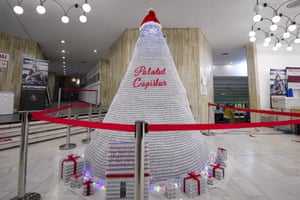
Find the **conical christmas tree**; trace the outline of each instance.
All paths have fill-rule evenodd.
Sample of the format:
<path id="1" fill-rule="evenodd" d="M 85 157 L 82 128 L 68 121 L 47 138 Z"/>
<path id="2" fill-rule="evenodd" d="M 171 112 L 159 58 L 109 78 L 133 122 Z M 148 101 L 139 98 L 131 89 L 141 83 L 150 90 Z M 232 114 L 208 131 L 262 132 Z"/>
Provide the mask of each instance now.
<path id="1" fill-rule="evenodd" d="M 144 19 L 141 25 L 139 37 L 126 73 L 105 117 L 104 122 L 128 124 L 133 124 L 138 120 L 143 120 L 151 124 L 188 124 L 195 123 L 184 88 L 177 72 L 173 59 L 161 30 L 159 22 L 155 15 L 154 11 L 150 10 L 148 14 Z M 160 181 L 178 177 L 192 170 L 198 172 L 204 169 L 209 157 L 209 150 L 202 134 L 198 131 L 172 131 L 168 132 L 153 132 L 146 135 L 145 140 L 149 144 L 150 172 L 153 181 Z M 123 142 L 134 141 L 134 134 L 126 132 L 116 131 L 98 130 L 93 135 L 92 139 L 85 152 L 85 156 L 87 167 L 91 169 L 91 174 L 104 179 L 107 163 L 107 146 L 109 142 Z"/>

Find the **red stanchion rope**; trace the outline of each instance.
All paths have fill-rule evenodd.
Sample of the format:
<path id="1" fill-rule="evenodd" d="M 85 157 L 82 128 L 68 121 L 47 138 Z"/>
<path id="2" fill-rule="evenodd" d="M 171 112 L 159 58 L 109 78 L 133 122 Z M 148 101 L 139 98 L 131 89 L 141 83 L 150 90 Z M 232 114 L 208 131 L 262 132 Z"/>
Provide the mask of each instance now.
<path id="1" fill-rule="evenodd" d="M 92 128 L 102 129 L 118 131 L 134 132 L 135 130 L 135 126 L 133 125 L 124 124 L 110 123 L 93 122 L 70 119 L 60 118 L 53 116 L 46 116 L 46 114 L 50 114 L 51 113 L 56 112 L 67 109 L 71 107 L 87 107 L 90 105 L 88 104 L 70 104 L 70 105 L 59 108 L 48 110 L 41 111 L 32 113 L 32 118 L 38 120 L 48 121 L 54 123 L 64 124 L 68 125 L 85 127 Z"/>
<path id="2" fill-rule="evenodd" d="M 91 91 L 95 92 L 98 90 L 90 90 L 75 88 L 61 88 L 62 90 L 69 91 Z"/>
<path id="3" fill-rule="evenodd" d="M 235 124 L 149 124 L 147 129 L 151 132 L 172 131 L 185 131 L 206 130 L 231 129 L 261 127 L 279 126 L 295 124 L 300 124 L 300 119 L 296 119 L 294 120 L 277 121 L 267 122 L 239 123 Z M 70 107 L 86 107 L 90 104 L 72 104 L 70 105 L 59 108 L 37 112 L 32 113 L 32 118 L 34 119 L 48 121 L 54 123 L 59 123 L 68 125 L 86 127 L 91 128 L 111 130 L 117 131 L 134 132 L 136 126 L 128 124 L 109 123 L 95 122 L 84 121 L 69 119 L 59 118 L 52 116 L 45 116 L 47 114 L 67 109 Z M 215 104 L 208 104 L 214 106 L 218 106 L 224 108 L 229 108 L 243 111 L 260 113 L 271 114 L 283 115 L 287 116 L 300 117 L 300 113 L 282 112 L 274 111 L 260 110 L 241 108 L 237 108 L 222 106 Z"/>
<path id="4" fill-rule="evenodd" d="M 290 112 L 273 111 L 269 110 L 260 110 L 256 109 L 242 108 L 229 106 L 225 106 L 217 104 L 212 104 L 210 103 L 207 105 L 212 106 L 213 106 L 226 109 L 226 108 L 228 109 L 242 111 L 248 112 L 252 112 L 264 114 L 277 115 L 289 116 L 300 117 L 300 113 Z"/>

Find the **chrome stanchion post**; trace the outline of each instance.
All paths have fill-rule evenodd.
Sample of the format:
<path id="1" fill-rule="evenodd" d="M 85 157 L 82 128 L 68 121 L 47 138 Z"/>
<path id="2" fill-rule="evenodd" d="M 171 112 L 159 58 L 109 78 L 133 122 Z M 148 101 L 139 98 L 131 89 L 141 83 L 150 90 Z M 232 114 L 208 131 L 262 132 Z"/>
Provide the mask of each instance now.
<path id="1" fill-rule="evenodd" d="M 67 144 L 60 145 L 59 148 L 61 150 L 65 150 L 72 149 L 76 147 L 76 144 L 74 143 L 70 143 L 70 139 L 71 127 L 69 124 L 67 127 L 66 143 Z M 70 107 L 68 109 L 68 117 L 70 120 L 71 116 L 71 106 L 69 105 Z"/>
<path id="2" fill-rule="evenodd" d="M 98 100 L 98 90 L 96 90 L 95 99 L 95 104 L 97 110 Z"/>
<path id="3" fill-rule="evenodd" d="M 90 135 L 91 129 L 92 128 L 87 128 L 87 138 L 82 140 L 83 145 L 84 144 L 88 144 L 90 142 L 91 138 L 91 133 Z M 91 121 L 92 108 L 92 104 L 90 104 L 88 116 L 88 121 Z"/>
<path id="4" fill-rule="evenodd" d="M 147 123 L 143 121 L 136 121 L 135 124 L 135 139 L 136 137 L 135 144 L 135 173 L 134 178 L 135 176 L 135 181 L 134 200 L 143 200 L 144 198 L 144 139 L 145 133 L 147 133 L 148 132 Z"/>
<path id="5" fill-rule="evenodd" d="M 102 106 L 100 102 L 99 106 L 98 115 L 99 121 L 102 121 Z"/>
<path id="6" fill-rule="evenodd" d="M 11 199 L 12 200 L 40 200 L 42 196 L 38 193 L 26 193 L 25 195 L 26 189 L 26 185 L 27 167 L 27 163 L 28 143 L 29 117 L 30 113 L 28 112 L 23 112 L 22 115 L 21 141 L 20 148 L 19 170 L 18 179 L 18 196 Z"/>
<path id="7" fill-rule="evenodd" d="M 60 108 L 61 106 L 61 88 L 59 88 L 58 95 L 58 104 L 57 108 Z M 60 111 L 58 111 L 57 114 L 57 116 L 60 116 Z"/>

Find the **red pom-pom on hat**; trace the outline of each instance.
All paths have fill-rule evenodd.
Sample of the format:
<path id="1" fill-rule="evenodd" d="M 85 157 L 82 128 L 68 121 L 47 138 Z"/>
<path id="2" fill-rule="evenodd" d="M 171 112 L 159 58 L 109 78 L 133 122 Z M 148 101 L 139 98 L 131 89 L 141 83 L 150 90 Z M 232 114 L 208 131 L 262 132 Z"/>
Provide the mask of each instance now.
<path id="1" fill-rule="evenodd" d="M 147 15 L 146 15 L 141 23 L 141 26 L 146 23 L 149 22 L 154 22 L 160 24 L 160 22 L 157 18 L 155 13 L 154 10 L 150 9 L 149 10 Z"/>

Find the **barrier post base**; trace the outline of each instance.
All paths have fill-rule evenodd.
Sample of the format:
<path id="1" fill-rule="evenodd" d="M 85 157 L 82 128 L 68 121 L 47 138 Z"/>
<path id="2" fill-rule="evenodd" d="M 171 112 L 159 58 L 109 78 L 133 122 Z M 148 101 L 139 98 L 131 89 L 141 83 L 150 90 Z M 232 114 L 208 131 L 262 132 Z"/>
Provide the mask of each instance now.
<path id="1" fill-rule="evenodd" d="M 39 200 L 41 199 L 41 195 L 38 193 L 33 192 L 31 193 L 27 193 L 23 196 L 25 197 L 15 197 L 10 200 Z"/>
<path id="2" fill-rule="evenodd" d="M 62 150 L 66 150 L 76 148 L 76 144 L 74 143 L 70 143 L 68 144 L 64 144 L 59 146 L 59 149 Z"/>
<path id="3" fill-rule="evenodd" d="M 91 138 L 85 138 L 87 139 L 83 139 L 81 142 L 84 144 L 88 144 L 91 140 Z"/>

